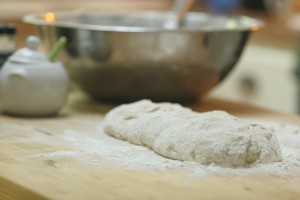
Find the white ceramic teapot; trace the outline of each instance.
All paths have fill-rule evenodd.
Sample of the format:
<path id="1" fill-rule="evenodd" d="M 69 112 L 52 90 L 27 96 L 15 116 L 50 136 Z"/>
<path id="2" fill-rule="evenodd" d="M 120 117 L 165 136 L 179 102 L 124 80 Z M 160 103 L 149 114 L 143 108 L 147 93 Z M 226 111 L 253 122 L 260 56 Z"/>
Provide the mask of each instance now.
<path id="1" fill-rule="evenodd" d="M 2 111 L 15 115 L 38 116 L 46 116 L 56 114 L 64 104 L 68 96 L 69 84 L 69 79 L 67 73 L 60 62 L 51 62 L 44 54 L 37 51 L 39 40 L 36 36 L 29 36 L 27 39 L 27 47 L 26 47 L 15 52 L 6 62 L 3 66 L 0 72 L 0 104 Z"/>

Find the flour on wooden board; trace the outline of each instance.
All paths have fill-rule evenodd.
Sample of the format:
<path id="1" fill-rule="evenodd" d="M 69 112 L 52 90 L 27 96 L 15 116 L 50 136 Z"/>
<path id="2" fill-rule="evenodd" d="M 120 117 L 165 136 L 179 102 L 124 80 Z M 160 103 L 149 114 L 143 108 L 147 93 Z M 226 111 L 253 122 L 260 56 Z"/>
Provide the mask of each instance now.
<path id="1" fill-rule="evenodd" d="M 56 158 L 63 157 L 72 157 L 94 165 L 102 165 L 106 163 L 103 160 L 113 161 L 121 166 L 133 169 L 146 169 L 158 171 L 171 170 L 184 170 L 190 173 L 194 177 L 202 177 L 209 174 L 234 175 L 243 175 L 259 173 L 263 174 L 290 175 L 300 172 L 300 127 L 294 125 L 282 124 L 266 121 L 256 121 L 256 122 L 274 130 L 274 131 L 278 138 L 281 147 L 283 160 L 280 162 L 276 162 L 268 164 L 260 164 L 253 167 L 245 168 L 234 168 L 222 167 L 214 165 L 202 165 L 195 162 L 173 160 L 158 155 L 148 148 L 141 146 L 133 145 L 125 141 L 118 140 L 111 137 L 102 132 L 102 126 L 98 126 L 99 133 L 91 135 L 83 132 L 77 132 L 74 130 L 65 130 L 61 137 L 64 140 L 74 147 L 73 154 L 69 151 L 63 152 L 55 152 L 50 155 L 44 154 L 36 155 L 36 157 Z"/>
<path id="2" fill-rule="evenodd" d="M 272 174 L 284 176 L 300 174 L 300 126 L 293 125 L 264 120 L 252 119 L 242 119 L 245 121 L 258 124 L 273 130 L 278 139 L 281 150 L 282 162 L 273 162 L 266 164 L 259 164 L 249 167 L 239 167 L 235 168 L 229 167 L 223 167 L 212 164 L 208 165 L 203 165 L 196 162 L 175 160 L 164 157 L 157 154 L 153 151 L 146 147 L 131 144 L 126 141 L 119 140 L 112 137 L 103 132 L 103 124 L 99 123 L 94 126 L 95 122 L 89 123 L 94 127 L 87 130 L 70 129 L 59 131 L 56 135 L 55 139 L 60 139 L 62 144 L 67 144 L 68 148 L 57 151 L 51 151 L 47 153 L 35 154 L 28 157 L 32 158 L 57 160 L 61 158 L 71 158 L 82 162 L 82 163 L 99 166 L 110 166 L 114 167 L 119 166 L 130 169 L 144 169 L 157 171 L 174 170 L 183 170 L 189 173 L 192 177 L 197 178 L 211 174 L 222 175 L 236 175 L 261 174 Z M 30 140 L 36 140 L 38 142 L 45 142 L 49 143 L 49 136 L 45 136 L 44 140 L 39 134 L 34 134 L 30 136 Z"/>
<path id="3" fill-rule="evenodd" d="M 204 177 L 211 174 L 220 175 L 236 175 L 261 174 L 273 174 L 283 176 L 292 175 L 296 173 L 300 173 L 300 126 L 279 123 L 275 122 L 249 119 L 248 120 L 262 125 L 268 128 L 273 129 L 278 138 L 282 152 L 282 162 L 277 162 L 266 164 L 259 164 L 252 167 L 244 168 L 230 168 L 213 165 L 202 165 L 195 162 L 173 160 L 161 156 L 146 147 L 134 145 L 127 142 L 116 139 L 104 133 L 102 124 L 89 131 L 81 131 L 69 129 L 58 134 L 61 140 L 70 146 L 70 149 L 29 156 L 33 158 L 53 159 L 66 158 L 72 158 L 87 164 L 100 166 L 107 165 L 115 167 L 119 166 L 123 168 L 136 169 L 145 169 L 158 171 L 173 170 L 183 170 L 189 173 L 191 177 L 196 178 Z"/>

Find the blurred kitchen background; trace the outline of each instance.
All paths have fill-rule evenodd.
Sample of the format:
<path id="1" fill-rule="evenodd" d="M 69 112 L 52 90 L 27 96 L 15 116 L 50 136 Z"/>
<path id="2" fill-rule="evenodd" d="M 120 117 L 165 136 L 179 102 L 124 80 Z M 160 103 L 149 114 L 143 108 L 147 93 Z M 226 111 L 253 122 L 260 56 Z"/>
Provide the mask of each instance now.
<path id="1" fill-rule="evenodd" d="M 253 34 L 239 62 L 233 71 L 224 82 L 212 91 L 209 95 L 233 101 L 248 103 L 260 107 L 288 113 L 299 113 L 300 101 L 300 73 L 297 75 L 297 49 L 299 45 L 299 34 L 292 30 L 288 24 L 291 15 L 300 11 L 300 0 L 272 0 L 282 7 L 276 12 L 267 12 L 262 0 L 244 0 L 235 13 L 254 17 L 262 20 L 266 23 L 266 27 Z M 112 10 L 137 9 L 166 10 L 170 8 L 173 0 L 69 0 L 65 1 L 59 0 L 0 0 L 0 22 L 5 23 L 14 23 L 17 28 L 16 38 L 17 44 L 17 48 L 24 46 L 25 38 L 29 35 L 35 33 L 35 28 L 31 25 L 24 24 L 21 19 L 24 14 L 32 13 L 65 10 L 83 9 Z M 198 1 L 196 6 L 192 9 L 195 11 L 208 11 L 205 1 Z"/>

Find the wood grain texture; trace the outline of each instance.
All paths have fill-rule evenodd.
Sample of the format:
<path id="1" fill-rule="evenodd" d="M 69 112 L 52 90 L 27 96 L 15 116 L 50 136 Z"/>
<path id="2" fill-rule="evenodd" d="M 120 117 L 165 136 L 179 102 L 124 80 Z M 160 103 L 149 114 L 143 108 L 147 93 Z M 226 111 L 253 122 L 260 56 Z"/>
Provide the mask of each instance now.
<path id="1" fill-rule="evenodd" d="M 89 134 L 102 119 L 105 113 L 114 106 L 94 103 L 81 94 L 73 93 L 68 104 L 59 116 L 51 118 L 20 118 L 4 115 L 0 116 L 0 199 L 176 199 L 276 199 L 300 199 L 300 181 L 290 181 L 289 177 L 264 176 L 260 175 L 244 176 L 210 176 L 199 180 L 195 180 L 188 176 L 185 171 L 172 171 L 158 172 L 142 170 L 121 169 L 117 167 L 92 165 L 84 163 L 77 159 L 60 157 L 52 159 L 45 157 L 32 157 L 33 154 L 40 154 L 61 151 L 66 151 L 71 148 L 68 144 L 57 137 L 64 129 L 72 128 Z M 234 104 L 220 100 L 206 98 L 198 105 L 192 107 L 199 111 L 205 111 L 213 109 L 221 109 L 226 110 L 235 115 L 247 117 L 265 118 L 294 123 L 300 123 L 300 118 L 296 116 L 286 115 L 271 112 L 249 106 Z"/>

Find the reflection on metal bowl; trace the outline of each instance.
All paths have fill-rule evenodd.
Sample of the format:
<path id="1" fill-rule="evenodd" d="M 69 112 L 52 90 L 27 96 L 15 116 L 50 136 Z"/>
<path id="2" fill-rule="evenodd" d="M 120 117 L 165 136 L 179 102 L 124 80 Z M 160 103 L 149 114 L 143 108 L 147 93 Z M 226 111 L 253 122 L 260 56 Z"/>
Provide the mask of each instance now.
<path id="1" fill-rule="evenodd" d="M 246 17 L 233 17 L 215 16 L 202 13 L 189 13 L 180 28 L 174 29 L 168 29 L 163 26 L 170 13 L 145 11 L 133 13 L 115 13 L 111 14 L 84 12 L 71 12 L 55 13 L 51 22 L 47 22 L 43 15 L 28 15 L 23 18 L 25 22 L 35 24 L 38 28 L 41 39 L 45 46 L 50 49 L 60 35 L 66 36 L 69 41 L 63 53 L 62 60 L 67 68 L 73 81 L 94 98 L 101 101 L 127 102 L 147 98 L 157 101 L 164 101 L 179 102 L 195 100 L 213 87 L 229 73 L 239 58 L 251 32 L 260 28 L 262 23 L 254 19 Z"/>

